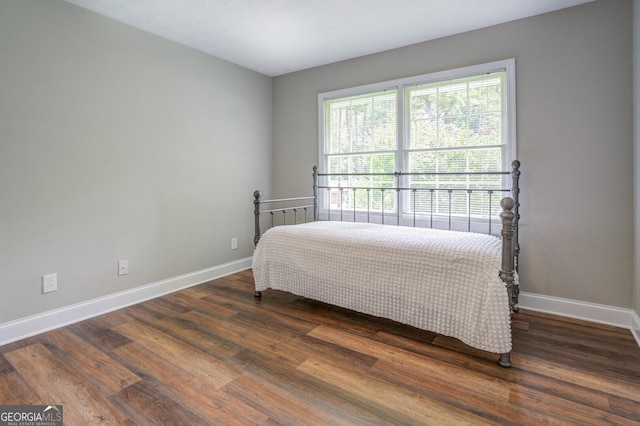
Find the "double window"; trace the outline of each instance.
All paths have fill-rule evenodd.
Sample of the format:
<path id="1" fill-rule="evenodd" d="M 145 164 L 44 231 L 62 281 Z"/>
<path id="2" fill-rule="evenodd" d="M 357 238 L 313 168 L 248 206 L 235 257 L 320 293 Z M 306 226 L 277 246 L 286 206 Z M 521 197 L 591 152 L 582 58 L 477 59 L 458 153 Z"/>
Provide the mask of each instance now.
<path id="1" fill-rule="evenodd" d="M 383 174 L 399 171 L 407 173 L 439 173 L 435 175 L 407 175 L 400 184 L 406 188 L 499 189 L 508 185 L 501 175 L 467 175 L 455 173 L 505 171 L 515 156 L 515 60 L 497 62 L 328 93 L 319 94 L 320 148 L 320 171 L 326 173 L 376 173 L 384 175 L 335 176 L 325 183 L 331 186 L 392 187 L 397 183 L 395 177 Z M 393 191 L 357 192 L 347 195 L 334 191 L 321 207 L 327 208 L 343 206 L 348 209 L 393 212 L 400 207 L 400 215 L 428 214 L 462 216 L 482 219 L 498 212 L 499 194 L 491 200 L 487 191 L 471 195 L 465 191 L 453 191 L 451 195 L 445 191 L 413 191 L 400 196 Z"/>

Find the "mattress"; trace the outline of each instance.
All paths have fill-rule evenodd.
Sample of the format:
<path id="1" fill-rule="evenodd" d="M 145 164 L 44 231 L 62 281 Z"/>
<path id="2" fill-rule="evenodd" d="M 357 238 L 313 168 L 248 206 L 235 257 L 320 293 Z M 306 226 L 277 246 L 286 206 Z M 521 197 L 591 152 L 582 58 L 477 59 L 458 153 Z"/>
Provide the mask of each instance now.
<path id="1" fill-rule="evenodd" d="M 276 289 L 371 315 L 387 318 L 405 324 L 456 338 L 473 347 L 493 353 L 506 353 L 511 351 L 510 309 L 505 285 L 499 277 L 501 258 L 501 240 L 494 236 L 475 233 L 363 223 L 318 221 L 304 224 L 274 227 L 265 232 L 256 248 L 252 262 L 256 290 Z"/>

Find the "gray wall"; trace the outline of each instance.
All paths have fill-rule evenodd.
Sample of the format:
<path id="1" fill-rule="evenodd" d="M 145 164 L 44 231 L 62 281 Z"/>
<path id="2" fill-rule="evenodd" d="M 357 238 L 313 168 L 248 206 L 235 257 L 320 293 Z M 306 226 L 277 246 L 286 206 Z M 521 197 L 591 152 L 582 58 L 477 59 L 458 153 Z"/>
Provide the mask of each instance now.
<path id="1" fill-rule="evenodd" d="M 251 256 L 252 252 L 252 190 L 271 186 L 271 78 L 191 50 L 58 0 L 0 0 L 0 323 L 20 318 Z M 58 292 L 41 295 L 41 274 L 58 273 Z M 117 278 L 117 260 L 129 259 L 130 274 Z M 239 250 L 230 251 L 230 238 L 239 238 Z"/>
<path id="2" fill-rule="evenodd" d="M 305 179 L 318 159 L 317 93 L 321 92 L 515 57 L 517 73 L 517 112 L 518 156 L 523 165 L 522 185 L 521 282 L 523 291 L 626 308 L 633 307 L 633 169 L 632 68 L 632 0 L 599 0 L 584 5 L 455 36 L 277 77 L 273 85 L 274 188 L 281 197 L 310 192 L 310 180 Z"/>
<path id="3" fill-rule="evenodd" d="M 634 167 L 635 175 L 634 179 L 635 209 L 634 213 L 635 223 L 635 277 L 634 287 L 635 293 L 635 311 L 640 317 L 640 0 L 634 0 L 633 7 L 633 44 L 634 106 Z"/>

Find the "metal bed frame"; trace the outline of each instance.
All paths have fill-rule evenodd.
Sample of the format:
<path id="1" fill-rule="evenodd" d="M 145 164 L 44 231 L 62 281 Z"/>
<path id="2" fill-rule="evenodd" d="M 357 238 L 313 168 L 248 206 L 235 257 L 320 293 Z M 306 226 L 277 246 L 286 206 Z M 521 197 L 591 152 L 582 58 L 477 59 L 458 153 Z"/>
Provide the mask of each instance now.
<path id="1" fill-rule="evenodd" d="M 501 199 L 500 203 L 502 210 L 498 215 L 501 223 L 500 236 L 502 240 L 502 252 L 500 276 L 506 287 L 511 313 L 517 312 L 519 308 L 518 303 L 519 287 L 515 280 L 519 265 L 518 259 L 520 254 L 519 235 L 519 197 L 520 161 L 514 160 L 511 165 L 511 171 L 495 172 L 409 173 L 398 172 L 392 173 L 319 173 L 317 166 L 313 166 L 313 196 L 262 200 L 260 191 L 254 191 L 254 211 L 255 225 L 254 246 L 258 244 L 263 231 L 260 218 L 264 215 L 270 216 L 269 226 L 294 224 L 320 220 L 319 205 L 321 190 L 336 191 L 340 194 L 339 212 L 334 212 L 334 216 L 339 216 L 339 220 L 364 221 L 365 214 L 367 223 L 375 216 L 385 225 L 384 197 L 386 192 L 395 192 L 395 225 L 401 225 L 401 193 L 409 192 L 414 194 L 412 225 L 416 226 L 418 222 L 415 205 L 415 194 L 422 192 L 430 193 L 429 227 L 433 227 L 434 217 L 441 219 L 442 215 L 433 212 L 433 198 L 435 193 L 442 192 L 446 193 L 448 198 L 448 229 L 452 230 L 452 221 L 456 215 L 452 214 L 452 199 L 454 192 L 467 192 L 467 231 L 471 231 L 472 220 L 469 206 L 472 193 L 484 193 L 489 195 L 489 205 L 488 234 L 492 234 L 492 217 L 491 206 L 493 193 L 507 193 L 511 195 Z M 492 176 L 510 176 L 511 188 L 490 189 L 476 188 L 411 188 L 402 186 L 404 176 Z M 394 177 L 394 185 L 382 188 L 378 187 L 346 187 L 320 184 L 320 178 L 334 176 L 348 177 L 363 176 Z M 355 198 L 356 191 L 366 191 L 368 200 L 372 191 L 380 191 L 382 200 L 380 211 L 371 212 L 368 201 L 366 212 L 359 211 L 355 206 L 346 213 L 343 207 L 343 195 L 351 190 Z M 506 367 L 511 367 L 510 354 L 500 354 L 499 364 Z M 327 212 L 327 220 L 333 220 L 329 201 Z M 273 208 L 263 210 L 261 205 L 268 205 Z M 255 297 L 261 297 L 261 291 L 255 291 Z M 277 215 L 282 221 L 276 221 Z M 312 217 L 308 218 L 311 211 Z"/>

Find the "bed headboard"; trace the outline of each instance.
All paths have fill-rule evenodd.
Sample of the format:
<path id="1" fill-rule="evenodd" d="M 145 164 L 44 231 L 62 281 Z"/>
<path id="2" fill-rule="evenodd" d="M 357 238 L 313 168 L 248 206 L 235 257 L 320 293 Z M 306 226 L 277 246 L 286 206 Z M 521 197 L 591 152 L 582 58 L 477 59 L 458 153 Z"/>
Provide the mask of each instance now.
<path id="1" fill-rule="evenodd" d="M 501 223 L 499 216 L 502 210 L 496 204 L 507 195 L 513 199 L 515 252 L 519 251 L 518 239 L 520 162 L 514 159 L 510 171 L 496 172 L 408 173 L 404 172 L 386 173 L 320 173 L 317 166 L 313 166 L 313 196 L 262 200 L 260 191 L 254 191 L 255 234 L 254 243 L 258 242 L 262 231 L 271 226 L 321 220 L 357 221 L 399 225 L 430 227 L 498 234 L 502 226 L 493 226 Z M 472 202 L 485 203 L 485 229 L 477 227 L 471 208 Z M 466 200 L 466 216 L 454 213 L 454 198 Z M 450 187 L 430 184 L 443 179 L 453 179 L 457 181 Z M 360 184 L 364 181 L 370 182 L 372 178 L 384 184 L 375 186 Z M 403 204 L 413 213 L 398 214 L 402 209 Z M 483 186 L 483 179 L 492 178 L 492 185 Z M 444 206 L 445 214 L 435 206 L 436 202 Z M 501 186 L 495 187 L 495 177 L 499 179 Z M 266 220 L 261 219 L 264 214 L 271 218 Z M 417 208 L 418 202 L 424 209 Z M 408 184 L 410 178 L 414 183 Z M 269 208 L 263 209 L 264 204 Z"/>

